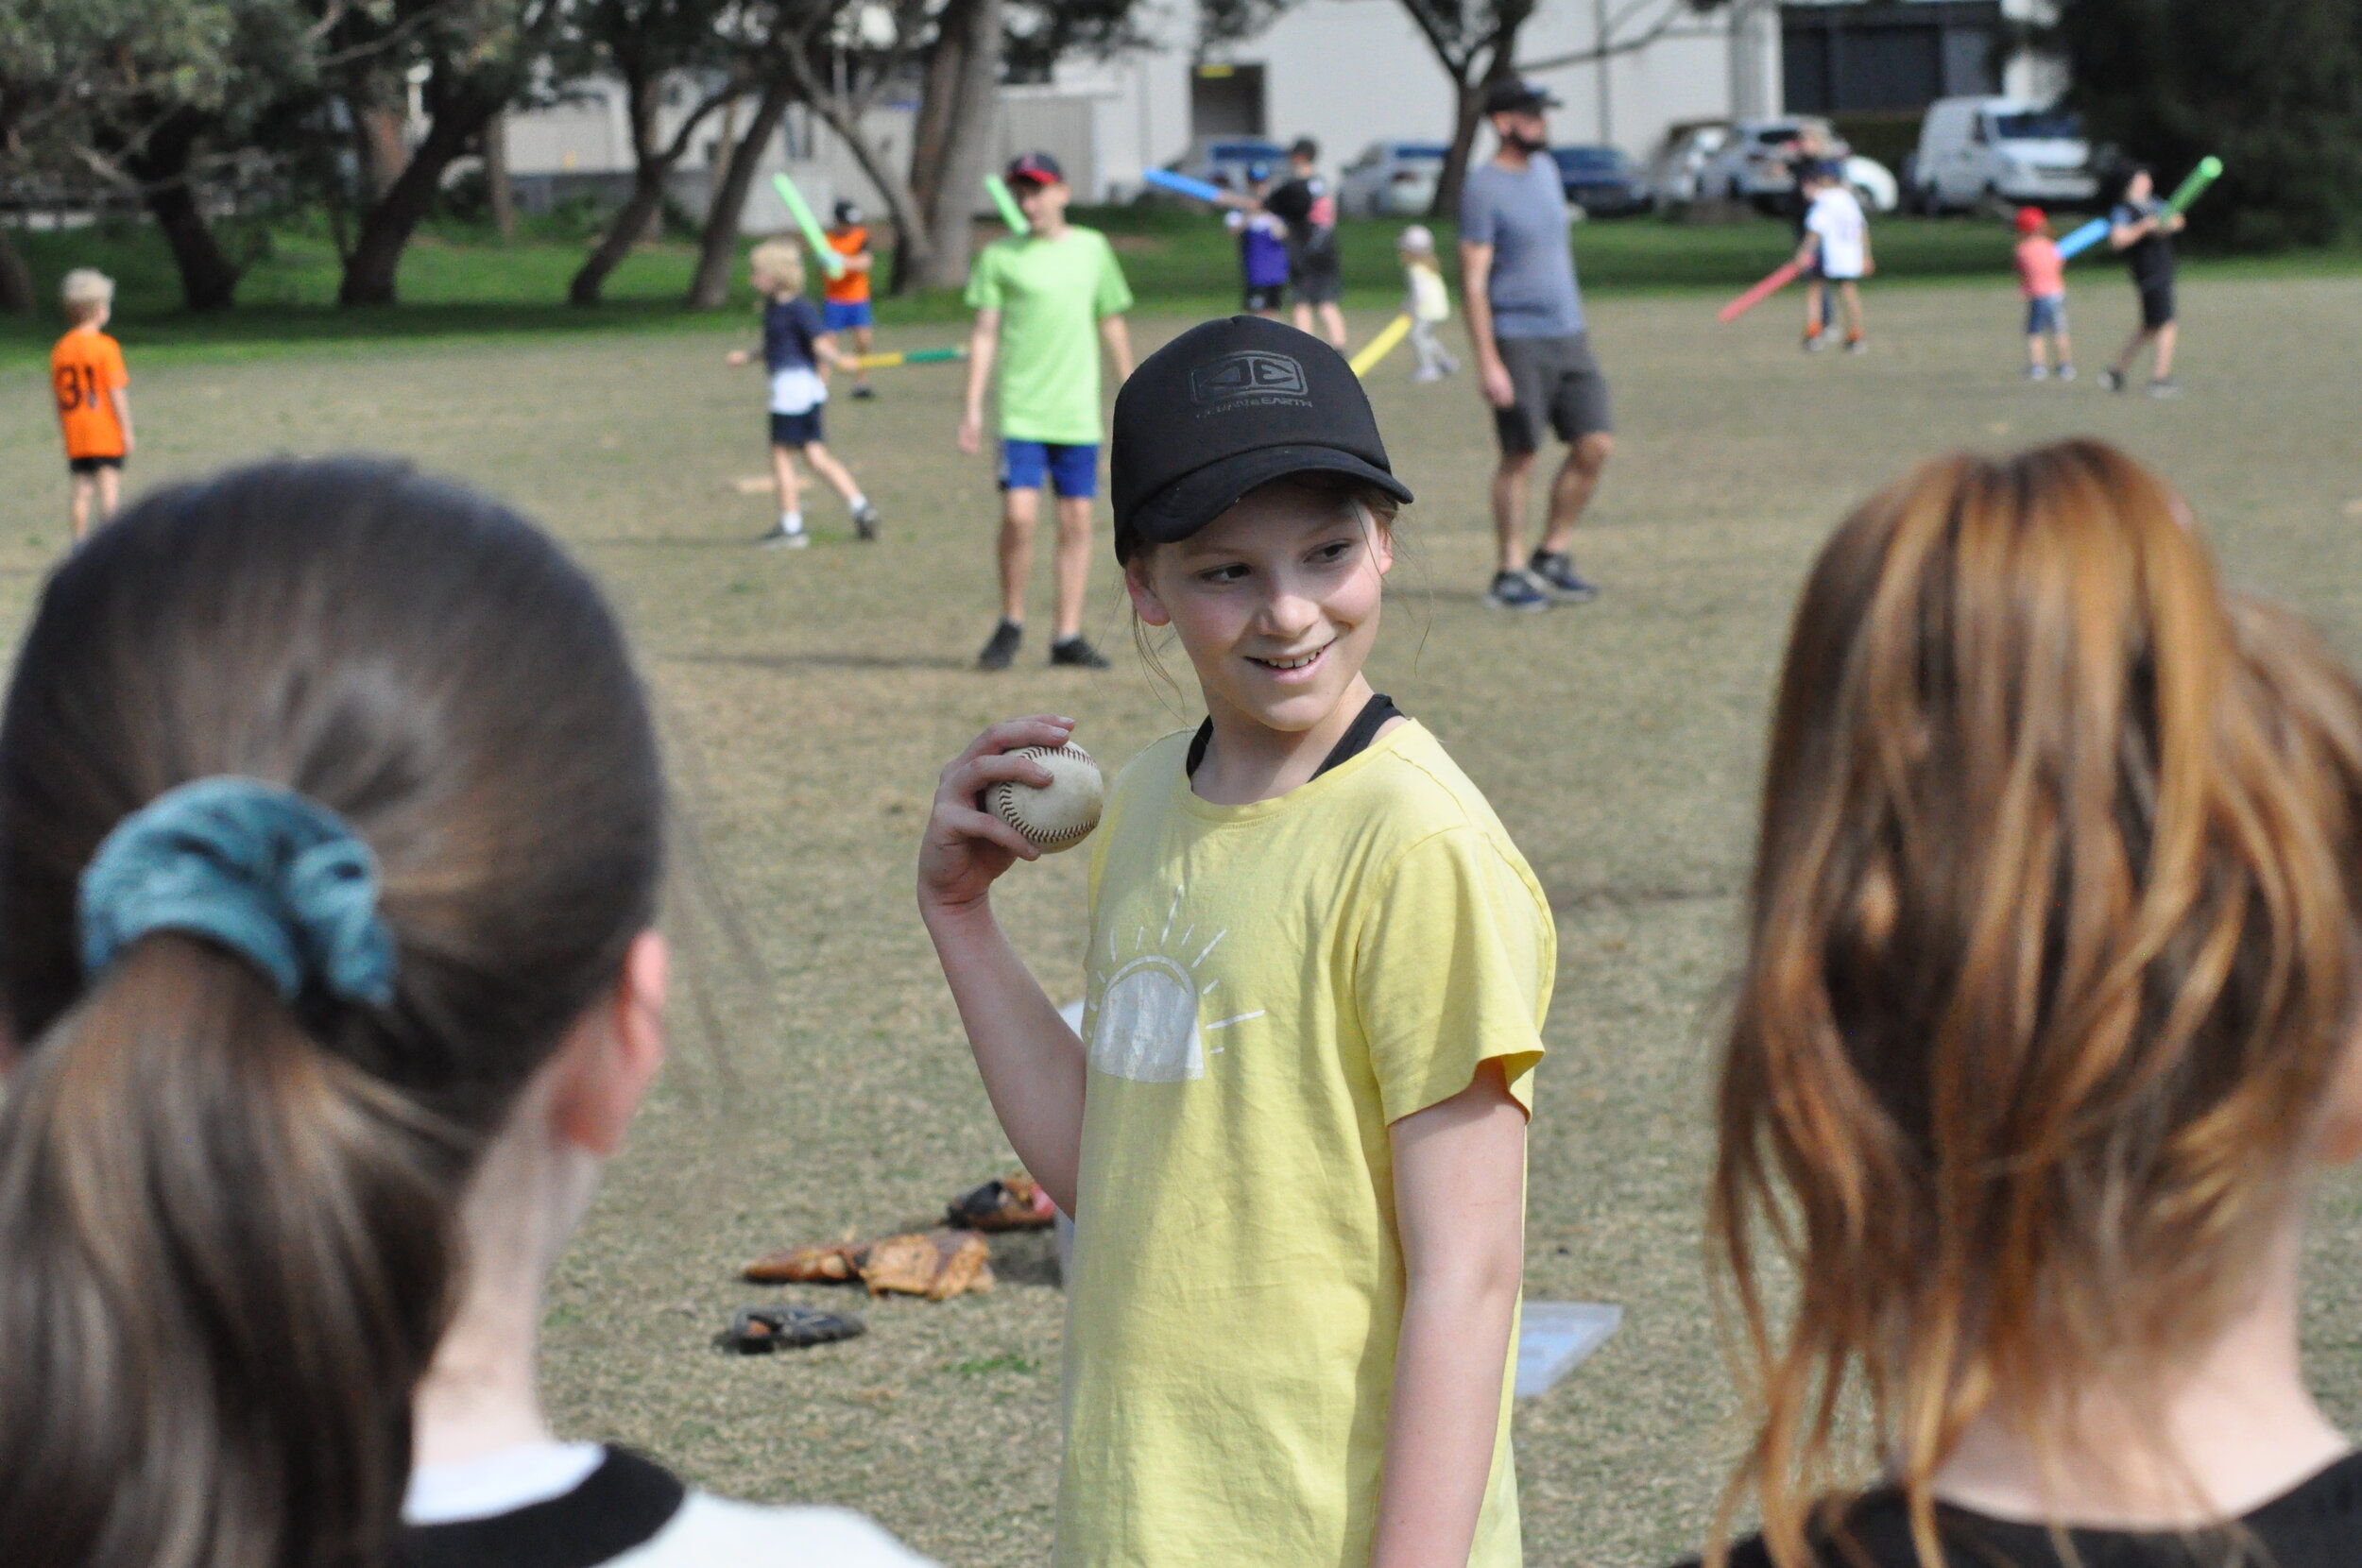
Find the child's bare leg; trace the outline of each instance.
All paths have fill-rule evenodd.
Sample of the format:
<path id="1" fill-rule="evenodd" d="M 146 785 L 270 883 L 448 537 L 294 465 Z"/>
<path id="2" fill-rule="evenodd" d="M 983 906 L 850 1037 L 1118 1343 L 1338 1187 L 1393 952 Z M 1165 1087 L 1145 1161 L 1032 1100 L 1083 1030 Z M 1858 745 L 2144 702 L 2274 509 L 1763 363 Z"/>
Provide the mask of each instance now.
<path id="1" fill-rule="evenodd" d="M 821 442 L 808 443 L 804 450 L 805 458 L 816 474 L 850 504 L 862 494 L 859 486 L 844 465 L 834 457 Z"/>
<path id="2" fill-rule="evenodd" d="M 73 539 L 78 542 L 86 537 L 96 484 L 94 476 L 78 472 L 71 475 L 69 507 Z"/>
<path id="3" fill-rule="evenodd" d="M 1810 338 L 1816 336 L 1823 330 L 1825 315 L 1823 305 L 1824 283 L 1817 278 L 1807 281 L 1805 298 L 1806 309 L 1806 337 Z"/>
<path id="4" fill-rule="evenodd" d="M 780 511 L 783 517 L 796 513 L 799 508 L 799 486 L 794 464 L 792 448 L 775 444 L 771 449 L 773 474 Z"/>
<path id="5" fill-rule="evenodd" d="M 1841 282 L 1839 292 L 1843 310 L 1849 339 L 1857 339 L 1864 335 L 1865 322 L 1858 286 L 1855 281 L 1848 280 Z"/>
<path id="6" fill-rule="evenodd" d="M 2069 334 L 2062 330 L 2052 332 L 2052 352 L 2056 363 L 2062 366 L 2072 365 L 2072 354 Z"/>
<path id="7" fill-rule="evenodd" d="M 2151 330 L 2144 326 L 2135 329 L 2111 367 L 2120 376 L 2128 373 L 2144 345 L 2149 341 L 2153 334 Z"/>
<path id="8" fill-rule="evenodd" d="M 1059 498 L 1056 504 L 1058 534 L 1055 557 L 1057 600 L 1054 639 L 1062 641 L 1080 634 L 1093 542 L 1092 521 L 1093 503 L 1087 498 Z"/>
<path id="9" fill-rule="evenodd" d="M 2026 343 L 2028 364 L 2031 368 L 2042 369 L 2046 368 L 2048 361 L 2045 338 L 2040 332 L 2027 334 Z"/>
<path id="10" fill-rule="evenodd" d="M 119 508 L 121 488 L 121 469 L 111 467 L 102 467 L 96 474 L 97 486 L 98 515 L 101 521 L 110 520 Z"/>
<path id="11" fill-rule="evenodd" d="M 1309 333 L 1313 331 L 1315 325 L 1313 308 L 1309 303 L 1299 300 L 1293 305 L 1292 314 L 1292 323 L 1298 330 Z"/>
<path id="12" fill-rule="evenodd" d="M 852 328 L 852 341 L 858 356 L 864 358 L 873 352 L 874 332 L 871 327 L 863 325 Z M 857 362 L 852 369 L 855 386 L 866 387 L 868 383 L 868 370 Z"/>
<path id="13" fill-rule="evenodd" d="M 2160 381 L 2170 379 L 2178 338 L 2178 323 L 2168 321 L 2157 330 L 2154 335 L 2155 347 L 2152 358 L 2152 379 Z"/>
<path id="14" fill-rule="evenodd" d="M 1323 328 L 1331 345 L 1341 350 L 1346 348 L 1348 339 L 1345 322 L 1340 305 L 1334 302 L 1325 302 L 1318 308 Z"/>
<path id="15" fill-rule="evenodd" d="M 1010 488 L 1004 492 L 1003 515 L 998 551 L 1004 620 L 1020 625 L 1023 622 L 1025 594 L 1031 568 L 1033 539 L 1042 492 L 1037 488 Z"/>

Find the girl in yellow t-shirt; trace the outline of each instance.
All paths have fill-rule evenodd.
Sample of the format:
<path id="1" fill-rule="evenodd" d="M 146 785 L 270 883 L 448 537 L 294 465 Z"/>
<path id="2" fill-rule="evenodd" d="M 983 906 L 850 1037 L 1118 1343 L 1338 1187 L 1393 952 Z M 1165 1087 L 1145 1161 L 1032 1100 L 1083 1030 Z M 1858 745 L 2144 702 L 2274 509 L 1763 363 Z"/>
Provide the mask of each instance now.
<path id="1" fill-rule="evenodd" d="M 1039 851 L 978 803 L 994 781 L 1046 782 L 1022 748 L 1066 742 L 1074 722 L 1042 715 L 992 726 L 945 769 L 920 854 L 919 900 L 995 1108 L 1017 1151 L 1077 1223 L 1066 1343 L 1066 1448 L 1055 1562 L 1231 1568 L 1241 1562 L 1515 1565 L 1521 1558 L 1507 1414 L 1520 1276 L 1526 1120 L 1555 964 L 1554 927 L 1537 882 L 1486 802 L 1429 732 L 1374 691 L 1361 671 L 1378 635 L 1395 511 L 1411 494 L 1394 476 L 1360 382 L 1331 348 L 1278 322 L 1241 315 L 1194 328 L 1145 362 L 1118 397 L 1114 424 L 1115 546 L 1139 619 L 1172 632 L 1199 677 L 1207 721 L 1152 744 L 1116 781 L 1094 845 L 1088 978 L 1081 1033 L 1069 1028 L 993 919 L 988 892 L 1012 862 Z"/>

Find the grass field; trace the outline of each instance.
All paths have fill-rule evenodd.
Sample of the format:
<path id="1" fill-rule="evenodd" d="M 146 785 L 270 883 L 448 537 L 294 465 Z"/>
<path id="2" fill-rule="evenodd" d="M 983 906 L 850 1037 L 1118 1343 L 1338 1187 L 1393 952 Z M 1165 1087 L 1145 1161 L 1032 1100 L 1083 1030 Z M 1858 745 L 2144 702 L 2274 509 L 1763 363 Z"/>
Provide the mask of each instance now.
<path id="1" fill-rule="evenodd" d="M 747 549 L 768 508 L 729 483 L 762 470 L 757 377 L 725 369 L 712 334 L 646 332 L 406 349 L 144 356 L 132 335 L 141 486 L 256 453 L 391 450 L 488 486 L 543 520 L 608 583 L 633 626 L 674 739 L 688 816 L 763 963 L 765 994 L 745 997 L 718 961 L 700 964 L 731 1022 L 718 1051 L 687 1040 L 562 1273 L 547 1329 L 547 1382 L 565 1430 L 638 1443 L 726 1491 L 851 1503 L 956 1568 L 1040 1561 L 1056 1466 L 1060 1300 L 1039 1246 L 1009 1246 L 998 1292 L 950 1304 L 878 1303 L 864 1340 L 762 1360 L 727 1360 L 706 1347 L 729 1307 L 768 1294 L 733 1282 L 736 1266 L 764 1249 L 915 1223 L 1007 1162 L 907 891 L 915 837 L 939 763 L 990 718 L 1049 707 L 1079 716 L 1082 742 L 1114 763 L 1185 720 L 1128 656 L 1108 675 L 1046 670 L 1038 640 L 1006 677 L 967 668 L 991 622 L 989 469 L 955 453 L 956 374 L 938 368 L 885 372 L 878 403 L 831 405 L 831 435 L 886 514 L 884 541 L 856 545 L 832 503 L 815 506 L 820 544 L 796 555 Z M 2157 464 L 2186 492 L 2237 579 L 2290 598 L 2362 656 L 2362 461 L 2350 394 L 2362 278 L 2193 280 L 2184 290 L 2186 397 L 2170 404 L 2018 380 L 2015 298 L 2008 287 L 1874 287 L 1874 352 L 1861 359 L 1797 354 L 1792 297 L 1721 330 L 1703 293 L 1600 299 L 1594 335 L 1616 393 L 1620 446 L 1579 554 L 1606 588 L 1598 605 L 1524 620 L 1486 614 L 1488 424 L 1466 383 L 1414 388 L 1399 357 L 1376 376 L 1376 401 L 1402 473 L 1417 492 L 1376 670 L 1379 685 L 1435 729 L 1495 802 L 1552 896 L 1564 955 L 1532 1143 L 1529 1293 L 1623 1304 L 1623 1333 L 1515 1422 L 1531 1562 L 1641 1567 L 1696 1543 L 1735 1431 L 1702 1283 L 1697 1220 L 1713 1009 L 1728 967 L 1767 694 L 1786 615 L 1811 552 L 1849 504 L 1923 453 L 2097 432 Z M 28 366 L 0 385 L 0 629 L 11 636 L 61 539 L 63 478 L 42 379 Z M 2341 1420 L 2362 1431 L 2362 1185 L 2340 1179 L 2323 1199 L 2307 1307 L 2312 1371 Z M 1013 873 L 1001 914 L 1054 995 L 1076 994 L 1085 920 L 1081 855 Z M 2130 294 L 2113 275 L 2074 297 L 2084 366 L 2095 368 L 2131 321 Z M 1100 563 L 1090 629 L 1111 647 L 1129 641 L 1109 562 Z M 1138 323 L 1152 344 L 1187 323 L 1168 315 Z"/>
<path id="2" fill-rule="evenodd" d="M 483 228 L 430 224 L 403 255 L 398 307 L 343 311 L 334 305 L 339 274 L 335 246 L 321 225 L 228 232 L 225 243 L 254 254 L 232 312 L 187 315 L 168 254 L 151 227 L 17 234 L 44 301 L 68 267 L 96 264 L 119 280 L 118 321 L 154 352 L 268 353 L 291 345 L 368 349 L 387 341 L 494 336 L 529 338 L 736 328 L 752 300 L 740 275 L 730 310 L 688 314 L 678 305 L 695 266 L 694 247 L 674 238 L 638 247 L 608 280 L 604 305 L 585 310 L 565 303 L 567 285 L 591 243 L 555 217 L 531 225 L 514 244 L 497 244 Z M 1686 226 L 1647 219 L 1587 223 L 1575 233 L 1585 289 L 1594 298 L 1709 286 L 1735 294 L 1787 258 L 1794 244 L 1787 223 L 1758 217 L 1724 226 Z M 1237 306 L 1235 243 L 1209 215 L 1162 205 L 1077 211 L 1111 234 L 1143 309 L 1197 317 Z M 1980 285 L 2008 275 L 2011 236 L 2004 225 L 1973 219 L 1884 218 L 1874 233 L 1884 277 Z M 1393 246 L 1408 220 L 1354 220 L 1344 223 L 1341 245 L 1350 306 L 1391 311 L 1404 289 Z M 2187 263 L 2198 277 L 2362 275 L 2362 247 Z M 953 291 L 881 301 L 886 325 L 931 324 L 942 330 L 967 317 Z M 48 315 L 29 322 L 0 316 L 0 360 L 45 352 L 58 329 Z M 1453 226 L 1435 226 L 1448 265 L 1453 264 Z"/>

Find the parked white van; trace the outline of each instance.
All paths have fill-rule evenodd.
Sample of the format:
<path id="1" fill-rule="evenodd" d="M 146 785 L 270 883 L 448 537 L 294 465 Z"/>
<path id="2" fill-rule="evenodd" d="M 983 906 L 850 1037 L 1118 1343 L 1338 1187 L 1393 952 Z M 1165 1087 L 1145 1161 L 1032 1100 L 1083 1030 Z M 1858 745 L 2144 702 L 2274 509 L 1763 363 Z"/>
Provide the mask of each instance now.
<path id="1" fill-rule="evenodd" d="M 1928 212 L 1968 209 L 1987 200 L 2019 203 L 2086 202 L 2097 195 L 2097 181 L 2090 167 L 2091 152 L 2077 116 L 2063 111 L 2007 96 L 1971 96 L 1939 99 L 1926 111 L 1908 179 L 1912 205 Z"/>

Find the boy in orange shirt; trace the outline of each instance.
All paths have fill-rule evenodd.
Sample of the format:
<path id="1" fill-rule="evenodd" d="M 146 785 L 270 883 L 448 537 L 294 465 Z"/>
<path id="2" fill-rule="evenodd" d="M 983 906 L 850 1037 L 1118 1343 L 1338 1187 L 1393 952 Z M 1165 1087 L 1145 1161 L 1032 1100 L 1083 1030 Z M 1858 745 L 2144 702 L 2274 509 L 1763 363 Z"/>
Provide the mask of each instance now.
<path id="1" fill-rule="evenodd" d="M 830 247 L 845 261 L 841 275 L 824 278 L 823 328 L 830 333 L 849 332 L 854 350 L 852 398 L 866 401 L 876 396 L 858 356 L 869 355 L 873 345 L 872 272 L 874 259 L 861 211 L 853 201 L 840 199 L 833 205 L 831 226 L 826 235 Z"/>
<path id="2" fill-rule="evenodd" d="M 73 536 L 77 542 L 86 537 L 94 496 L 102 521 L 111 517 L 119 504 L 121 469 L 134 444 L 126 367 L 120 345 L 103 331 L 110 317 L 115 283 L 94 268 L 77 268 L 66 275 L 60 290 L 71 327 L 54 347 L 51 361 L 53 383 L 71 475 L 70 509 Z"/>

